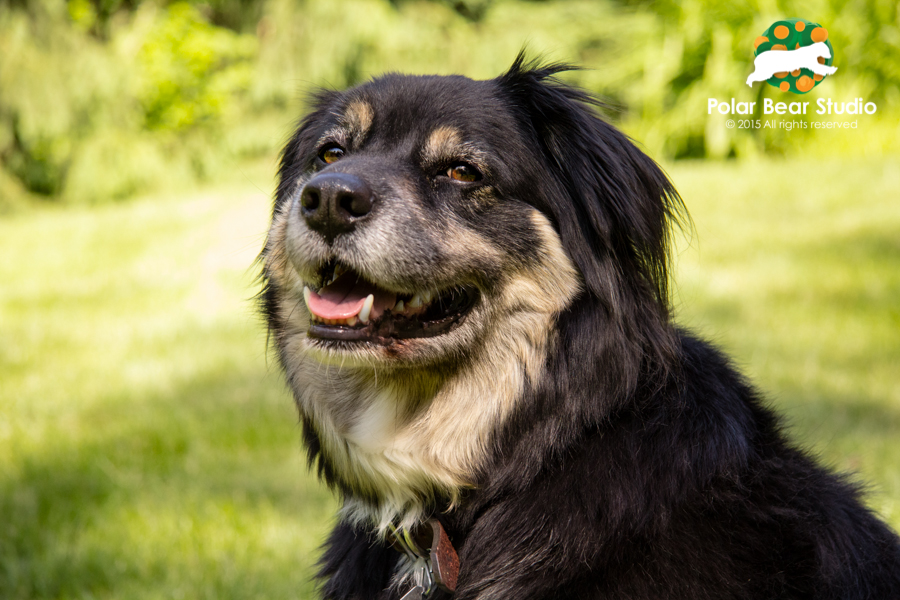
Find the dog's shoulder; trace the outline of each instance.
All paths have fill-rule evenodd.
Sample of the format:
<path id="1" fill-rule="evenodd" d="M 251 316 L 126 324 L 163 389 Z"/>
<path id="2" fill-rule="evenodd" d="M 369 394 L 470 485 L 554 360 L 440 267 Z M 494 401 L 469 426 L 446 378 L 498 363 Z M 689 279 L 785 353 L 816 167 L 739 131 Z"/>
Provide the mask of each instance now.
<path id="1" fill-rule="evenodd" d="M 496 492 L 476 513 L 461 553 L 467 580 L 499 597 L 524 597 L 547 585 L 547 594 L 562 582 L 570 597 L 691 597 L 698 585 L 721 592 L 721 597 L 805 597 L 888 597 L 900 590 L 900 550 L 892 533 L 863 506 L 857 487 L 825 469 L 787 441 L 779 420 L 716 347 L 681 331 L 681 369 L 666 386 L 648 392 L 601 422 L 587 424 L 571 445 L 546 457 L 540 472 L 515 492 Z M 601 582 L 579 583 L 585 572 L 605 572 Z M 624 566 L 642 564 L 640 573 Z"/>

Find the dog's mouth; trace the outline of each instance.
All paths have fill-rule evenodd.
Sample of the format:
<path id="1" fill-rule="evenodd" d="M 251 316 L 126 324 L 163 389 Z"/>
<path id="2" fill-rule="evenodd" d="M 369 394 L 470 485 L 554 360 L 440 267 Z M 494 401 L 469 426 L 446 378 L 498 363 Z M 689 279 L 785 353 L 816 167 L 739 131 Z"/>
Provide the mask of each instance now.
<path id="1" fill-rule="evenodd" d="M 457 286 L 437 292 L 428 290 L 412 293 L 397 293 L 380 287 L 352 269 L 339 263 L 332 262 L 324 266 L 320 272 L 321 284 L 316 290 L 309 286 L 304 288 L 304 298 L 311 317 L 308 335 L 313 338 L 349 341 L 365 341 L 387 344 L 399 339 L 433 337 L 449 331 L 471 310 L 478 298 L 478 290 L 469 286 Z"/>

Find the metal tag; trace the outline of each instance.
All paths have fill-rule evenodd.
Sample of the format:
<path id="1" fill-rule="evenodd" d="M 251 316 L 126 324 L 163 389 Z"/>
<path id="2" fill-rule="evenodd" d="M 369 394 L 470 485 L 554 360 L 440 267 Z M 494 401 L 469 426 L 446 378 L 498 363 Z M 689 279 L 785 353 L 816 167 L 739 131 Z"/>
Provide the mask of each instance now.
<path id="1" fill-rule="evenodd" d="M 416 585 L 405 594 L 400 600 L 424 600 L 424 589 L 422 586 Z"/>

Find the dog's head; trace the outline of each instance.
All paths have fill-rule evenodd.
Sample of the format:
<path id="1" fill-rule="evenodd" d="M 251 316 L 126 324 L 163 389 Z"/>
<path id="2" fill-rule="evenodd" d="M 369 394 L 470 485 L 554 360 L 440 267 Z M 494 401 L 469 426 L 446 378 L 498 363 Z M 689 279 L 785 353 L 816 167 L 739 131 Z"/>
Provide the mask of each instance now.
<path id="1" fill-rule="evenodd" d="M 388 520 L 437 489 L 450 495 L 476 478 L 500 429 L 512 413 L 525 410 L 527 392 L 563 378 L 543 375 L 549 370 L 579 371 L 576 378 L 590 394 L 634 386 L 648 363 L 663 363 L 671 348 L 666 287 L 667 220 L 678 198 L 662 171 L 622 134 L 595 115 L 591 96 L 552 78 L 567 66 L 526 66 L 520 56 L 508 72 L 494 80 L 476 81 L 461 77 L 387 75 L 345 92 L 320 92 L 284 151 L 272 223 L 264 253 L 264 311 L 300 409 L 310 449 L 326 479 L 354 497 L 365 497 Z M 603 403 L 590 401 L 579 405 L 599 408 Z"/>
<path id="2" fill-rule="evenodd" d="M 460 361 L 489 339 L 517 326 L 510 321 L 533 314 L 557 314 L 583 292 L 598 298 L 612 323 L 621 317 L 622 307 L 636 298 L 664 321 L 666 313 L 665 272 L 666 219 L 674 192 L 658 167 L 617 131 L 592 113 L 590 96 L 551 79 L 562 67 L 527 68 L 520 57 L 506 74 L 494 80 L 476 81 L 461 77 L 387 75 L 343 93 L 321 92 L 315 98 L 314 106 L 284 150 L 273 223 L 265 253 L 269 316 L 276 334 L 295 335 L 290 351 L 306 353 L 325 363 L 390 368 Z"/>

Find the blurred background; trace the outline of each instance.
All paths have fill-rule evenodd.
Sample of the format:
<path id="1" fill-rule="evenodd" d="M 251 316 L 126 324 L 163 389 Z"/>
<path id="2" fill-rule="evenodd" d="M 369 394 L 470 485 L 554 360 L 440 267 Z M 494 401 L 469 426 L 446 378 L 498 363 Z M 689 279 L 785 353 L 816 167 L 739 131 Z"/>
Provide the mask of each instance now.
<path id="1" fill-rule="evenodd" d="M 316 87 L 344 88 L 386 71 L 496 77 L 520 51 L 586 67 L 562 77 L 607 99 L 607 116 L 668 170 L 692 214 L 693 227 L 678 235 L 673 303 L 677 321 L 704 334 L 726 349 L 786 417 L 793 436 L 835 468 L 859 474 L 871 507 L 900 529 L 900 16 L 895 0 L 700 1 L 349 0 L 338 2 L 287 0 L 0 0 L 0 598 L 309 598 L 317 548 L 332 521 L 335 501 L 304 468 L 296 415 L 252 301 L 258 287 L 254 260 L 264 241 L 278 152 L 304 108 L 305 94 Z M 802 98 L 761 83 L 748 88 L 754 39 L 776 20 L 795 16 L 827 27 L 839 71 Z M 708 101 L 809 101 L 808 115 L 779 117 L 783 121 L 858 121 L 850 130 L 726 128 L 726 116 L 706 113 Z M 875 102 L 876 114 L 822 117 L 815 114 L 816 99 Z"/>

